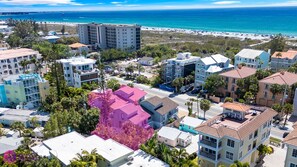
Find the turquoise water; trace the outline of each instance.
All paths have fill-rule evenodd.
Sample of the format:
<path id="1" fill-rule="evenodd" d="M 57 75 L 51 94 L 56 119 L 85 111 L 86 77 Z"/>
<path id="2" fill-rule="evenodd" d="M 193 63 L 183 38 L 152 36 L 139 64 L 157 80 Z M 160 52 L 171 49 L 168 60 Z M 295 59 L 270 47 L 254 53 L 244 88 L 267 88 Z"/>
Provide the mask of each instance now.
<path id="1" fill-rule="evenodd" d="M 0 19 L 12 18 L 17 19 L 34 19 L 38 21 L 82 23 L 96 22 L 99 23 L 134 23 L 144 26 L 155 27 L 180 28 L 185 29 L 209 31 L 234 32 L 264 34 L 274 34 L 281 33 L 285 35 L 297 36 L 297 7 L 282 7 L 280 8 L 245 8 L 223 9 L 207 9 L 185 10 L 174 10 L 152 11 L 124 11 L 96 12 L 52 12 L 34 13 L 26 15 L 20 15 L 0 16 Z"/>

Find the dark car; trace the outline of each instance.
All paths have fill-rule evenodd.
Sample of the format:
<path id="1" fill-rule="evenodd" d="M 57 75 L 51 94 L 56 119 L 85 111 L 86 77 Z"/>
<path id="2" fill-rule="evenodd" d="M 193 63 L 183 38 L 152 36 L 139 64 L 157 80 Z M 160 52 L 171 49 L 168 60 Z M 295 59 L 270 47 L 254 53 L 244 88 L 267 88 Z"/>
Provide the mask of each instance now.
<path id="1" fill-rule="evenodd" d="M 284 138 L 290 133 L 288 132 L 284 132 L 283 137 Z"/>
<path id="2" fill-rule="evenodd" d="M 199 87 L 197 87 L 191 91 L 191 94 L 196 94 L 200 93 L 200 92 L 202 88 L 200 85 Z"/>

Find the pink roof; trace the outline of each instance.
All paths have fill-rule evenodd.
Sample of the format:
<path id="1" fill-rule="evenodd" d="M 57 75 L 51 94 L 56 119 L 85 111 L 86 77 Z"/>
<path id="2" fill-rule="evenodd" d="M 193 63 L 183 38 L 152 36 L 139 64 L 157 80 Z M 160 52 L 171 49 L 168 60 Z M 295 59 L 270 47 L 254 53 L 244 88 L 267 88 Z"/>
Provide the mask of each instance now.
<path id="1" fill-rule="evenodd" d="M 129 119 L 133 124 L 138 124 L 143 121 L 148 119 L 150 116 L 149 114 L 144 111 L 143 110 L 138 104 L 137 108 L 138 110 L 137 115 L 136 115 L 133 117 Z"/>
<path id="2" fill-rule="evenodd" d="M 124 85 L 122 85 L 122 87 L 118 90 L 113 93 L 115 94 L 126 100 L 132 101 L 132 102 L 136 103 L 147 94 L 147 93 L 142 90 L 141 90 L 137 88 L 132 88 L 128 86 Z"/>
<path id="3" fill-rule="evenodd" d="M 126 105 L 121 107 L 120 110 L 129 116 L 130 115 L 137 112 L 138 108 L 136 107 L 137 106 L 131 103 L 129 103 Z"/>
<path id="4" fill-rule="evenodd" d="M 110 98 L 110 102 L 111 100 L 112 104 L 110 104 L 110 107 L 114 110 L 118 109 L 122 107 L 127 104 L 128 104 L 128 102 L 124 100 L 113 94 L 112 94 Z"/>

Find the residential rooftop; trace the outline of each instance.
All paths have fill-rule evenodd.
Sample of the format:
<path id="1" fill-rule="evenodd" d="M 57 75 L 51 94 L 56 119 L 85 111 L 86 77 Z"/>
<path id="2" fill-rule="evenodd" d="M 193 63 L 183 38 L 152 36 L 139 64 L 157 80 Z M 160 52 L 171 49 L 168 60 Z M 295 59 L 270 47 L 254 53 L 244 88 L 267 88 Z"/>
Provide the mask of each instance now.
<path id="1" fill-rule="evenodd" d="M 82 65 L 91 64 L 95 64 L 96 62 L 96 60 L 83 57 L 74 57 L 67 59 L 65 59 L 57 60 L 62 63 L 68 63 L 75 66 L 76 65 Z"/>
<path id="2" fill-rule="evenodd" d="M 79 43 L 75 43 L 68 46 L 71 48 L 75 48 L 75 49 L 83 47 L 87 47 L 87 45 Z"/>
<path id="3" fill-rule="evenodd" d="M 47 113 L 40 112 L 32 110 L 26 110 L 14 109 L 2 108 L 0 111 L 0 120 L 6 120 L 15 121 L 26 122 L 35 117 L 40 121 L 45 121 L 45 122 L 49 120 L 49 114 Z"/>
<path id="4" fill-rule="evenodd" d="M 295 50 L 290 50 L 286 52 L 275 52 L 272 56 L 272 58 L 287 59 L 294 59 L 297 55 L 297 51 Z M 280 56 L 277 55 L 281 54 L 280 55 Z"/>
<path id="5" fill-rule="evenodd" d="M 105 140 L 95 135 L 89 137 L 85 137 L 74 131 L 74 132 L 69 133 L 50 139 L 43 141 L 43 145 L 46 147 L 40 146 L 36 146 L 31 149 L 39 155 L 49 155 L 46 153 L 47 151 L 51 154 L 54 155 L 65 165 L 69 165 L 71 160 L 77 157 L 77 154 L 82 152 L 84 150 L 90 152 L 94 149 L 96 149 L 98 154 L 99 154 L 105 159 L 110 162 L 117 160 L 124 156 L 127 156 L 133 153 L 133 150 L 111 139 Z"/>
<path id="6" fill-rule="evenodd" d="M 214 54 L 216 55 L 212 55 L 208 57 L 202 58 L 201 61 L 206 65 L 211 65 L 221 63 L 226 63 L 229 59 L 226 57 L 220 54 Z"/>
<path id="7" fill-rule="evenodd" d="M 190 62 L 197 61 L 201 58 L 197 57 L 191 55 L 193 54 L 189 52 L 186 52 L 182 53 L 178 53 L 176 58 L 172 58 L 167 60 L 168 61 L 185 62 Z"/>
<path id="8" fill-rule="evenodd" d="M 295 129 L 288 134 L 284 139 L 283 142 L 286 144 L 292 145 L 297 147 L 297 130 L 294 126 Z"/>
<path id="9" fill-rule="evenodd" d="M 266 51 L 261 50 L 247 49 L 242 49 L 240 52 L 235 55 L 236 56 L 238 56 L 244 58 L 254 59 L 259 56 Z"/>
<path id="10" fill-rule="evenodd" d="M 168 167 L 170 166 L 166 163 L 151 155 L 146 153 L 145 152 L 141 150 L 137 150 L 130 156 L 128 157 L 131 157 L 132 161 L 130 161 L 124 164 L 119 166 L 120 167 Z"/>
<path id="11" fill-rule="evenodd" d="M 297 74 L 292 73 L 284 71 L 280 72 L 279 72 L 265 78 L 259 81 L 259 83 L 271 84 L 288 85 L 290 86 L 296 83 L 297 83 Z"/>
<path id="12" fill-rule="evenodd" d="M 231 78 L 240 79 L 246 78 L 255 74 L 256 74 L 257 69 L 253 68 L 250 68 L 245 66 L 241 66 L 237 68 L 226 72 L 220 74 L 220 76 Z"/>
<path id="13" fill-rule="evenodd" d="M 91 22 L 93 23 L 89 23 L 85 25 L 91 24 L 94 25 L 104 26 L 119 27 L 139 27 L 140 29 L 141 26 L 137 24 L 117 24 L 103 23 L 97 23 Z M 84 25 L 86 24 L 81 24 Z"/>
<path id="14" fill-rule="evenodd" d="M 208 120 L 204 123 L 195 129 L 199 133 L 207 134 L 218 138 L 220 138 L 227 136 L 240 140 L 242 140 L 252 133 L 256 130 L 266 122 L 270 120 L 275 116 L 277 115 L 277 112 L 271 109 L 267 109 L 263 112 L 255 111 L 256 110 L 251 110 L 244 115 L 244 119 L 240 120 L 233 117 L 226 116 L 226 114 L 221 114 Z"/>
<path id="15" fill-rule="evenodd" d="M 19 48 L 21 49 L 13 49 L 0 51 L 0 60 L 2 60 L 14 58 L 20 57 L 33 55 L 37 55 L 38 54 L 39 56 L 39 52 L 37 51 L 35 51 L 31 49 L 23 48 Z"/>
<path id="16" fill-rule="evenodd" d="M 191 134 L 184 132 L 180 131 L 180 130 L 175 128 L 169 127 L 163 126 L 165 127 L 163 127 L 157 132 L 158 136 L 161 136 L 168 139 L 173 140 L 177 139 L 178 137 L 185 138 L 185 136 L 189 136 Z"/>
<path id="17" fill-rule="evenodd" d="M 156 112 L 161 113 L 159 114 L 164 115 L 166 114 L 174 109 L 176 109 L 178 106 L 179 105 L 167 97 L 161 98 L 157 96 L 153 96 L 155 97 L 152 97 L 144 101 L 150 102 L 149 103 L 155 107 Z"/>
<path id="18" fill-rule="evenodd" d="M 251 106 L 246 105 L 246 104 L 234 102 L 233 103 L 229 102 L 227 102 L 222 105 L 220 106 L 226 109 L 233 110 L 237 111 L 244 112 L 244 113 L 250 110 L 251 108 Z"/>
<path id="19" fill-rule="evenodd" d="M 197 127 L 203 123 L 204 121 L 197 118 L 192 118 L 194 117 L 185 116 L 187 117 L 184 117 L 180 123 L 181 124 L 196 128 Z"/>

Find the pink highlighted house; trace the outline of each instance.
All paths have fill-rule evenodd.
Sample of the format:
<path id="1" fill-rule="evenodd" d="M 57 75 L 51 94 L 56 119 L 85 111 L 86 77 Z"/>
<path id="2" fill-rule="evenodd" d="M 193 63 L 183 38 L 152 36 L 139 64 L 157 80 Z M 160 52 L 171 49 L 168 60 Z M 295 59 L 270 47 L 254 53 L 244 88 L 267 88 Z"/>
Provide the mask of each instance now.
<path id="1" fill-rule="evenodd" d="M 151 116 L 146 112 L 145 112 L 139 104 L 139 102 L 143 100 L 146 94 L 145 92 L 137 88 L 132 88 L 128 86 L 120 86 L 122 87 L 118 90 L 112 93 L 112 90 L 107 90 L 107 94 L 109 94 L 108 100 L 109 106 L 109 121 L 111 125 L 112 126 L 118 128 L 122 127 L 122 124 L 127 121 L 129 121 L 136 125 L 140 125 L 139 126 L 147 129 L 151 127 L 148 124 L 148 120 Z M 101 111 L 103 106 L 102 101 L 102 93 L 101 93 L 97 91 L 94 91 L 90 94 L 92 94 L 89 99 L 89 104 L 91 107 L 95 107 L 101 109 Z"/>

